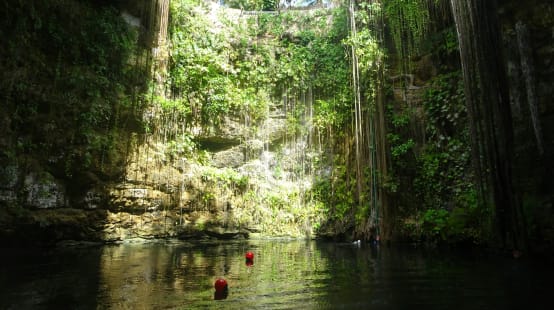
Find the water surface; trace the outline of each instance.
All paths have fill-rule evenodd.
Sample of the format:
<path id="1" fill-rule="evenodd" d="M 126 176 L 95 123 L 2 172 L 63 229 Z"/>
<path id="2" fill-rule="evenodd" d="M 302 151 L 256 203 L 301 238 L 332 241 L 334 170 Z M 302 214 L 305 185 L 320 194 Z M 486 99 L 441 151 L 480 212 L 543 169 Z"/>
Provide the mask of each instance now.
<path id="1" fill-rule="evenodd" d="M 144 244 L 125 244 L 82 248 L 32 249 L 3 249 L 0 258 L 0 309 L 279 309 L 550 309 L 554 275 L 551 266 L 545 262 L 491 256 L 477 253 L 432 251 L 411 247 L 377 247 L 307 241 L 272 241 L 157 242 Z M 229 293 L 226 299 L 214 300 L 214 281 L 221 276 L 229 282 Z M 255 252 L 254 264 L 248 267 L 243 255 L 248 251 Z"/>

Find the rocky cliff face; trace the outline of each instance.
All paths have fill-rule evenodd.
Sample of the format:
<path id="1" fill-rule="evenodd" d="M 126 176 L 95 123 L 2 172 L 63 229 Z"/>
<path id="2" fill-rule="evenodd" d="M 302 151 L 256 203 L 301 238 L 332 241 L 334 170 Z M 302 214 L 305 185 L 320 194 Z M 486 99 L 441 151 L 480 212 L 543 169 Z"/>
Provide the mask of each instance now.
<path id="1" fill-rule="evenodd" d="M 536 1 L 523 3 L 516 1 L 500 1 L 500 18 L 506 65 L 510 86 L 510 95 L 515 137 L 515 161 L 516 185 L 522 194 L 523 204 L 528 217 L 533 219 L 528 223 L 531 227 L 532 242 L 540 247 L 554 245 L 554 183 L 551 176 L 554 171 L 554 164 L 552 160 L 554 153 L 554 91 L 552 87 L 554 80 L 554 7 L 550 1 Z"/>
<path id="2" fill-rule="evenodd" d="M 272 136 L 277 142 L 284 138 L 277 133 L 283 131 L 284 119 L 269 118 L 258 135 L 248 139 L 234 131 L 213 136 L 202 136 L 206 144 L 227 141 L 223 146 L 218 144 L 217 151 L 206 152 L 203 162 L 188 160 L 184 158 L 170 158 L 169 153 L 170 146 L 155 142 L 155 136 L 147 136 L 145 142 L 132 144 L 123 178 L 118 181 L 99 182 L 95 187 L 87 189 L 81 197 L 71 197 L 67 184 L 46 172 L 25 174 L 18 166 L 7 166 L 2 168 L 2 203 L 7 206 L 1 209 L 0 226 L 4 242 L 10 239 L 25 243 L 43 242 L 50 243 L 62 240 L 117 241 L 135 238 L 242 238 L 257 233 L 293 237 L 304 237 L 313 234 L 311 223 L 317 221 L 318 214 L 311 214 L 299 207 L 287 210 L 278 208 L 278 202 L 297 205 L 292 199 L 301 199 L 301 188 L 309 186 L 310 178 L 297 178 L 297 164 L 305 154 L 295 151 L 292 145 L 281 146 L 290 154 L 286 156 L 270 150 L 279 146 L 259 136 Z M 229 119 L 226 128 L 243 127 Z"/>
<path id="3" fill-rule="evenodd" d="M 19 244 L 45 243 L 49 244 L 68 239 L 107 242 L 136 238 L 240 238 L 260 233 L 277 236 L 304 237 L 313 235 L 313 225 L 319 221 L 321 214 L 303 207 L 304 194 L 311 184 L 311 167 L 316 154 L 307 151 L 306 135 L 291 134 L 287 130 L 286 119 L 277 102 L 260 121 L 249 120 L 247 115 L 228 114 L 217 126 L 187 123 L 186 141 L 167 139 L 168 135 L 175 137 L 184 125 L 178 122 L 166 123 L 171 117 L 152 105 L 132 107 L 135 111 L 118 111 L 106 133 L 115 143 L 105 146 L 110 151 L 69 157 L 63 152 L 77 146 L 67 143 L 63 148 L 41 152 L 35 148 L 18 157 L 17 142 L 19 134 L 11 123 L 10 110 L 2 110 L 4 133 L 1 141 L 7 152 L 1 154 L 0 183 L 0 242 Z M 156 87 L 164 84 L 167 59 L 163 58 L 164 41 L 154 39 L 160 30 L 150 29 L 148 25 L 161 26 L 163 22 L 155 22 L 148 10 L 159 10 L 165 1 L 154 1 L 143 6 L 121 7 L 121 19 L 132 28 L 143 33 L 136 42 L 159 52 L 152 54 L 140 50 L 127 62 L 153 66 Z M 33 139 L 43 141 L 44 136 L 36 135 Z M 143 57 L 152 57 L 153 61 L 142 61 Z"/>
<path id="4" fill-rule="evenodd" d="M 240 115 L 229 115 L 218 128 L 189 128 L 200 149 L 199 156 L 190 159 L 164 140 L 162 131 L 148 133 L 129 111 L 120 111 L 121 126 L 106 131 L 117 142 L 109 147 L 109 152 L 68 152 L 90 142 L 73 138 L 58 141 L 44 137 L 64 130 L 65 123 L 56 123 L 53 119 L 64 114 L 43 104 L 28 111 L 35 116 L 21 125 L 14 108 L 35 107 L 9 96 L 1 99 L 9 104 L 1 106 L 0 114 L 0 242 L 13 244 L 54 243 L 61 240 L 118 241 L 133 238 L 240 238 L 260 234 L 300 237 L 313 236 L 315 225 L 323 219 L 321 210 L 303 208 L 304 194 L 310 186 L 314 174 L 325 175 L 325 171 L 313 172 L 313 164 L 321 153 L 307 149 L 307 135 L 292 135 L 288 132 L 286 119 L 282 111 L 273 110 L 259 123 L 247 123 Z M 501 1 L 501 14 L 507 67 L 513 86 L 511 90 L 518 156 L 519 186 L 523 188 L 524 199 L 538 220 L 538 236 L 554 241 L 553 198 L 554 187 L 550 176 L 553 172 L 554 132 L 554 109 L 552 98 L 554 51 L 552 6 L 548 1 L 537 1 L 531 4 L 514 1 Z M 119 8 L 134 16 L 121 18 L 146 29 L 146 8 L 138 7 L 134 1 L 129 1 L 129 8 Z M 10 76 L 2 86 L 3 94 L 9 94 L 15 88 L 11 82 L 25 70 L 1 63 Z M 408 91 L 409 96 L 421 96 L 422 90 L 415 88 Z M 425 70 L 415 78 L 426 79 L 434 73 Z M 59 147 L 46 150 L 42 145 L 55 141 Z M 93 157 L 86 169 L 74 164 L 88 160 Z M 140 52 L 133 60 L 139 63 L 146 52 Z M 3 50 L 2 59 L 17 57 Z M 50 59 L 54 64 L 61 56 L 55 54 Z M 395 92 L 399 100 L 407 94 Z M 408 84 L 422 87 L 422 81 Z"/>

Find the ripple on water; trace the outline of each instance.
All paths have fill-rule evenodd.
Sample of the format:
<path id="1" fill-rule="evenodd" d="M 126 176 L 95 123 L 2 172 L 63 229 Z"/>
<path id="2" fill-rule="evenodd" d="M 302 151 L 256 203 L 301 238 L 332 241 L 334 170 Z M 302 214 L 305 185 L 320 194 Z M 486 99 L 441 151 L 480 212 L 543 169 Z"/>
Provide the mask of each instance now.
<path id="1" fill-rule="evenodd" d="M 402 248 L 374 248 L 363 245 L 356 247 L 326 243 L 272 240 L 231 242 L 125 244 L 113 246 L 80 248 L 49 251 L 33 250 L 3 252 L 0 263 L 4 267 L 0 276 L 0 309 L 47 309 L 60 308 L 87 309 L 285 309 L 481 309 L 519 308 L 549 309 L 550 299 L 549 284 L 554 275 L 551 266 L 543 263 L 487 258 Z M 229 283 L 228 299 L 214 300 L 214 280 L 223 276 Z M 255 252 L 254 266 L 246 266 L 244 256 L 245 251 Z"/>

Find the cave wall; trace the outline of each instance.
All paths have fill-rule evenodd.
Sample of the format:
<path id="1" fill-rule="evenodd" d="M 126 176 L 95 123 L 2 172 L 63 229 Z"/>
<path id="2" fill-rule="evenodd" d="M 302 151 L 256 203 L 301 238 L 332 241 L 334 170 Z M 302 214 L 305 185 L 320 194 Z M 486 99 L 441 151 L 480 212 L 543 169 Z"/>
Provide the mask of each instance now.
<path id="1" fill-rule="evenodd" d="M 24 113 L 37 113 L 22 123 L 14 112 L 34 106 L 28 103 L 42 100 L 47 93 L 44 87 L 21 97 L 13 96 L 14 85 L 27 79 L 33 88 L 40 81 L 31 77 L 36 75 L 25 62 L 56 64 L 60 55 L 54 50 L 33 45 L 33 36 L 28 37 L 26 49 L 39 47 L 44 53 L 38 56 L 5 47 L 20 39 L 8 28 L 14 28 L 14 18 L 3 20 L 1 31 L 7 43 L 1 50 L 3 80 L 0 119 L 0 242 L 50 243 L 69 238 L 84 240 L 114 241 L 138 237 L 145 238 L 168 237 L 198 238 L 207 236 L 200 229 L 219 237 L 237 237 L 268 228 L 251 225 L 246 231 L 238 229 L 239 220 L 273 215 L 271 210 L 261 209 L 252 214 L 241 213 L 245 202 L 239 190 L 202 177 L 210 174 L 198 165 L 171 161 L 166 155 L 166 147 L 145 140 L 140 114 L 135 109 L 117 111 L 122 121 L 118 126 L 109 125 L 110 133 L 120 141 L 108 152 L 97 155 L 86 169 L 78 164 L 88 159 L 85 152 L 67 152 L 82 149 L 85 142 L 70 139 L 63 135 L 76 130 L 56 121 L 55 103 L 39 105 L 37 110 L 29 109 Z M 499 1 L 506 67 L 512 86 L 511 93 L 516 147 L 515 159 L 516 185 L 521 193 L 532 239 L 539 246 L 554 246 L 554 182 L 550 176 L 554 173 L 554 111 L 552 87 L 554 80 L 554 25 L 552 4 L 548 1 L 535 0 L 524 4 L 519 1 Z M 253 188 L 277 186 L 278 180 L 271 169 L 276 166 L 275 153 L 265 152 L 263 142 L 255 137 L 245 141 L 244 134 L 231 129 L 241 127 L 231 118 L 224 127 L 230 132 L 202 137 L 206 145 L 219 145 L 210 160 L 214 166 L 239 168 L 252 178 Z M 144 2 L 142 7 L 135 1 L 96 2 L 95 7 L 115 5 L 119 13 L 127 12 L 126 22 L 139 30 L 137 54 L 127 60 L 143 68 L 152 66 L 149 62 L 154 33 L 149 27 L 151 18 L 148 12 L 159 3 Z M 425 84 L 434 74 L 439 65 L 424 56 L 419 61 L 418 70 L 414 86 L 421 87 L 408 92 L 412 102 L 418 102 Z M 267 120 L 268 133 L 259 136 L 273 135 L 274 147 L 283 137 L 284 119 L 276 116 Z M 540 150 L 529 101 L 535 104 L 540 125 Z M 286 158 L 290 163 L 281 166 L 292 170 L 297 153 Z M 30 16 L 37 13 L 17 7 L 15 13 Z M 40 24 L 23 25 L 31 30 Z M 219 224 L 205 230 L 211 221 Z M 300 183 L 284 183 L 292 188 Z M 395 93 L 400 101 L 405 94 Z M 135 87 L 145 81 L 135 81 Z M 208 190 L 214 197 L 205 196 Z"/>
<path id="2" fill-rule="evenodd" d="M 77 21 L 80 15 L 97 10 L 108 10 L 117 23 L 124 23 L 138 34 L 133 42 L 134 53 L 122 59 L 129 69 L 142 68 L 117 96 L 132 101 L 119 108 L 112 108 L 112 121 L 93 134 L 101 138 L 109 137 L 112 143 L 95 153 L 77 151 L 90 145 L 90 140 L 76 142 L 70 139 L 59 142 L 63 148 L 50 147 L 41 151 L 34 144 L 49 145 L 49 140 L 58 137 L 55 133 L 44 131 L 45 126 L 61 126 L 45 111 L 39 111 L 40 119 L 17 120 L 13 114 L 18 105 L 33 106 L 33 102 L 10 97 L 14 104 L 0 111 L 4 133 L 0 135 L 3 151 L 0 155 L 0 243 L 17 245 L 24 244 L 52 244 L 64 240 L 110 242 L 138 238 L 239 238 L 261 232 L 277 235 L 304 236 L 313 232 L 310 222 L 314 215 L 303 209 L 295 207 L 303 198 L 297 194 L 307 180 L 296 177 L 298 167 L 309 155 L 301 151 L 303 139 L 295 138 L 284 144 L 286 133 L 286 118 L 279 109 L 270 113 L 263 123 L 244 124 L 243 115 L 227 115 L 218 129 L 198 124 L 188 130 L 199 144 L 202 159 L 189 160 L 165 140 L 166 134 L 175 135 L 174 128 L 165 128 L 164 116 L 152 101 L 153 96 L 164 96 L 167 60 L 165 42 L 167 15 L 159 20 L 155 16 L 167 12 L 168 0 L 153 0 L 139 3 L 131 1 L 103 1 L 90 6 L 69 2 L 60 4 L 54 1 L 41 4 L 46 7 L 52 6 L 64 13 L 71 10 L 73 4 L 81 9 L 70 18 Z M 36 128 L 25 150 L 17 149 L 22 133 L 15 123 Z M 51 52 L 32 40 L 29 46 L 31 56 L 38 52 L 52 58 Z M 34 6 L 20 7 L 14 0 L 14 10 L 32 20 Z M 64 106 L 54 99 L 50 105 L 56 111 Z M 61 40 L 71 47 L 73 32 Z M 288 210 L 277 209 L 278 202 L 293 206 Z M 35 36 L 33 25 L 20 30 Z M 58 26 L 58 21 L 39 16 L 50 24 Z M 13 56 L 16 50 L 2 50 L 7 57 Z M 276 202 L 272 205 L 261 198 L 270 196 Z M 151 90 L 144 86 L 151 78 L 154 84 Z M 85 84 L 83 92 L 93 91 L 94 87 Z M 53 64 L 50 58 L 43 66 L 50 68 Z M 69 63 L 64 69 L 75 70 Z M 13 73 L 17 69 L 8 68 L 7 72 Z M 65 89 L 56 89 L 56 93 L 63 93 Z M 44 87 L 51 85 L 47 78 Z M 71 128 L 78 124 L 64 124 Z M 76 27 L 85 27 L 76 21 Z M 25 66 L 30 59 L 23 58 Z M 99 51 L 110 55 L 112 51 Z M 71 157 L 67 153 L 80 155 Z"/>
<path id="3" fill-rule="evenodd" d="M 552 248 L 554 237 L 554 215 L 552 206 L 553 202 L 554 184 L 552 180 L 554 136 L 552 117 L 553 103 L 553 42 L 554 30 L 553 5 L 548 1 L 540 0 L 525 2 L 505 0 L 498 1 L 500 22 L 502 49 L 498 51 L 498 57 L 502 57 L 510 84 L 511 111 L 513 120 L 515 154 L 513 166 L 515 191 L 520 195 L 526 218 L 527 227 L 532 249 Z M 450 45 L 441 43 L 442 37 L 453 25 L 449 0 L 435 4 L 432 13 L 432 18 L 426 38 L 433 47 L 422 49 L 423 55 L 413 55 L 411 59 L 398 60 L 396 49 L 391 40 L 385 40 L 389 53 L 388 83 L 392 85 L 392 92 L 389 99 L 398 111 L 402 111 L 402 104 L 412 106 L 416 112 L 412 115 L 409 137 L 416 141 L 414 151 L 416 153 L 429 142 L 429 136 L 425 136 L 425 126 L 430 124 L 422 103 L 425 89 L 431 88 L 431 79 L 446 72 L 459 70 L 459 52 L 446 53 L 456 42 L 448 41 Z M 416 164 L 398 168 L 400 187 L 404 190 L 400 193 L 391 193 L 391 210 L 395 212 L 396 224 L 393 220 L 389 225 L 394 225 L 394 240 L 421 240 L 421 228 L 416 224 L 418 220 L 410 217 L 419 210 L 427 208 L 422 203 L 414 186 L 412 173 Z M 455 206 L 454 202 L 442 205 L 439 201 L 434 208 L 451 211 Z M 483 219 L 488 215 L 481 215 L 477 221 L 483 227 L 487 225 Z M 411 68 L 410 73 L 400 70 L 401 66 Z M 403 81 L 416 87 L 402 87 Z M 480 235 L 476 239 L 482 241 L 486 236 Z M 472 179 L 469 173 L 464 179 Z M 389 126 L 392 131 L 396 130 L 393 126 Z M 396 169 L 394 161 L 391 166 Z M 441 232 L 449 229 L 443 227 Z M 467 171 L 472 168 L 468 164 Z"/>
<path id="4" fill-rule="evenodd" d="M 146 88 L 151 69 L 150 54 L 152 43 L 147 14 L 153 5 L 149 0 L 128 5 L 123 1 L 9 1 L 2 2 L 0 33 L 4 43 L 0 48 L 0 69 L 2 77 L 0 87 L 0 242 L 12 244 L 52 243 L 65 238 L 100 240 L 107 215 L 99 208 L 105 205 L 109 192 L 105 185 L 123 177 L 133 134 L 143 132 L 140 95 Z"/>
<path id="5" fill-rule="evenodd" d="M 554 6 L 551 1 L 534 0 L 525 2 L 504 0 L 499 2 L 499 12 L 506 69 L 510 85 L 510 97 L 514 131 L 515 152 L 514 173 L 516 190 L 521 194 L 524 211 L 526 215 L 530 240 L 534 247 L 554 247 L 554 181 L 552 177 L 554 169 L 554 100 L 553 86 L 554 82 Z"/>

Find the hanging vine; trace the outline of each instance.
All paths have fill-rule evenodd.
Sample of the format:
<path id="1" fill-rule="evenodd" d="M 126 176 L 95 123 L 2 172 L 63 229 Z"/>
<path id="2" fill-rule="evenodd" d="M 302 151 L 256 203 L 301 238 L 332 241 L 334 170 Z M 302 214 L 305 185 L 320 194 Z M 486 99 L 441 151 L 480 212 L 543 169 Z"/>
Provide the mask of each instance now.
<path id="1" fill-rule="evenodd" d="M 384 8 L 387 21 L 396 49 L 397 59 L 401 60 L 402 70 L 403 73 L 410 73 L 410 68 L 409 59 L 417 54 L 420 50 L 423 39 L 427 32 L 429 20 L 428 0 L 388 0 L 384 2 Z"/>
<path id="2" fill-rule="evenodd" d="M 384 128 L 378 124 L 383 124 L 382 120 L 380 95 L 384 58 L 384 53 L 381 47 L 382 27 L 381 3 L 377 1 L 364 2 L 356 6 L 354 1 L 349 1 L 350 35 L 344 42 L 351 49 L 352 83 L 354 114 L 352 135 L 354 136 L 355 147 L 354 162 L 356 169 L 356 195 L 357 209 L 355 213 L 357 225 L 355 233 L 367 238 L 378 232 L 380 214 L 378 207 L 384 201 L 380 200 L 378 175 L 387 174 L 380 171 L 386 170 L 386 164 L 378 158 L 377 149 L 383 147 Z"/>

